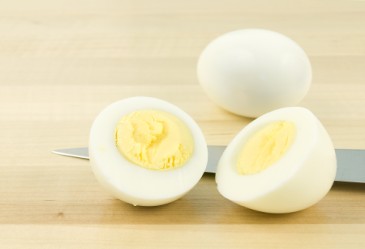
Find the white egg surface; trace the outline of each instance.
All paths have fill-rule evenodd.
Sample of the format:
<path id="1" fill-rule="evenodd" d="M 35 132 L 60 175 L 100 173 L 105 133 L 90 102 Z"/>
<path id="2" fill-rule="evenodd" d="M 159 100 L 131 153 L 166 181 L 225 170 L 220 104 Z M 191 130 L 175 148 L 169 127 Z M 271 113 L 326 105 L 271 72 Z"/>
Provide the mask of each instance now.
<path id="1" fill-rule="evenodd" d="M 233 139 L 227 147 L 219 161 L 216 176 L 217 190 L 226 198 L 238 204 L 254 210 L 271 213 L 287 213 L 302 210 L 313 205 L 322 199 L 329 191 L 334 181 L 336 173 L 336 158 L 334 146 L 325 128 L 312 112 L 302 107 L 288 107 L 275 110 L 261 116 L 242 129 Z"/>
<path id="2" fill-rule="evenodd" d="M 304 50 L 295 42 L 282 34 L 272 31 L 260 29 L 243 29 L 223 34 L 208 44 L 199 57 L 197 68 L 197 74 L 199 82 L 206 93 L 216 104 L 229 111 L 236 114 L 251 117 L 256 117 L 273 110 L 284 107 L 297 105 L 305 97 L 310 87 L 312 76 L 311 64 Z"/>
<path id="3" fill-rule="evenodd" d="M 95 119 L 91 128 L 89 142 L 89 155 L 93 172 L 99 182 L 117 198 L 133 205 L 152 206 L 165 204 L 180 198 L 195 186 L 202 176 L 206 168 L 208 157 L 207 145 L 202 132 L 196 123 L 189 115 L 173 104 L 159 99 L 148 97 L 132 97 L 114 103 L 104 109 Z"/>

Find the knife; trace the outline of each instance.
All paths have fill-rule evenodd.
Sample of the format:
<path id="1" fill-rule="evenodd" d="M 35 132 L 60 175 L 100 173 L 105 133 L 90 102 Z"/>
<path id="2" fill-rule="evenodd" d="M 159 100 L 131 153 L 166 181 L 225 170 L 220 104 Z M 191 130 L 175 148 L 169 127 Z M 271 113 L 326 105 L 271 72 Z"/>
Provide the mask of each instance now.
<path id="1" fill-rule="evenodd" d="M 336 149 L 337 165 L 337 172 L 335 180 L 339 182 L 344 182 L 365 183 L 365 150 L 355 149 Z M 227 146 L 208 146 L 209 155 L 207 167 L 205 171 L 207 173 L 215 173 L 218 162 L 220 158 L 226 147 Z M 85 159 L 89 159 L 88 148 L 86 147 L 81 147 L 77 148 L 58 149 L 53 151 L 54 153 L 65 156 L 80 158 Z"/>

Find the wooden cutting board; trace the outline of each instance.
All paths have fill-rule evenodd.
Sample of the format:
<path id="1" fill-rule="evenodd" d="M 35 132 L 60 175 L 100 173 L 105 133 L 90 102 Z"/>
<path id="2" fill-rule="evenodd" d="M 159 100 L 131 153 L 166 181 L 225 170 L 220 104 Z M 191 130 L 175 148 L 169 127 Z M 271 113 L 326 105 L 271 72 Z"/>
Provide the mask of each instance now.
<path id="1" fill-rule="evenodd" d="M 326 197 L 316 205 L 306 210 L 292 214 L 272 215 L 252 211 L 236 205 L 221 197 L 217 191 L 213 175 L 205 175 L 197 186 L 183 198 L 171 204 L 152 208 L 134 207 L 116 200 L 99 186 L 91 172 L 88 161 L 57 156 L 50 152 L 56 148 L 87 146 L 90 125 L 97 114 L 107 105 L 119 99 L 139 95 L 158 97 L 167 100 L 188 112 L 200 125 L 209 144 L 226 145 L 240 129 L 252 120 L 225 112 L 208 99 L 198 84 L 196 76 L 196 62 L 201 51 L 213 38 L 228 31 L 245 28 L 265 28 L 283 33 L 297 41 L 309 55 L 313 68 L 313 84 L 309 93 L 300 105 L 311 109 L 325 125 L 337 148 L 365 148 L 365 1 L 232 1 L 190 0 L 185 1 L 109 0 L 73 0 L 49 1 L 41 0 L 1 1 L 0 18 L 0 248 L 9 248 L 253 248 L 365 248 L 365 184 L 336 183 Z"/>

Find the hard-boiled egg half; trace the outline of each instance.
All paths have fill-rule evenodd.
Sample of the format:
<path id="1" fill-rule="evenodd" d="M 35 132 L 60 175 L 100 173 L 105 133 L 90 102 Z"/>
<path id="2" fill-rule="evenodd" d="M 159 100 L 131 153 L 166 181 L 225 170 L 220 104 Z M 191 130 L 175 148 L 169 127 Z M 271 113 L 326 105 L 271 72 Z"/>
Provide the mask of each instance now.
<path id="1" fill-rule="evenodd" d="M 316 203 L 324 197 L 330 189 L 334 181 L 336 172 L 336 157 L 334 147 L 328 134 L 319 120 L 307 109 L 300 107 L 289 107 L 276 110 L 263 115 L 253 121 L 241 130 L 228 145 L 219 162 L 216 177 L 218 191 L 226 198 L 238 204 L 254 210 L 272 213 L 285 213 L 298 211 L 306 208 Z"/>
<path id="2" fill-rule="evenodd" d="M 197 68 L 198 79 L 206 94 L 219 106 L 235 114 L 251 117 L 256 117 L 273 110 L 284 107 L 297 105 L 306 95 L 311 83 L 312 74 L 310 61 L 304 51 L 296 42 L 284 35 L 273 31 L 260 29 L 243 29 L 223 34 L 208 44 L 199 57 Z"/>
<path id="3" fill-rule="evenodd" d="M 202 132 L 196 123 L 190 116 L 175 105 L 159 99 L 148 97 L 132 97 L 114 103 L 107 107 L 97 116 L 92 125 L 89 142 L 89 153 L 92 169 L 98 181 L 117 198 L 133 205 L 150 206 L 166 204 L 180 198 L 195 186 L 202 176 L 206 168 L 208 156 L 206 142 Z"/>

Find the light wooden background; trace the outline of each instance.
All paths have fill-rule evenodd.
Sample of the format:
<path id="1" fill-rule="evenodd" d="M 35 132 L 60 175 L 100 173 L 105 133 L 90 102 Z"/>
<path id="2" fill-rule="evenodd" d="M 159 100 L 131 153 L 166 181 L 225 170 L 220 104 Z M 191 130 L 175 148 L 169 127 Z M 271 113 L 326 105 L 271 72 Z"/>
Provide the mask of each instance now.
<path id="1" fill-rule="evenodd" d="M 365 1 L 298 0 L 256 1 L 231 0 L 219 1 L 197 0 L 174 1 L 162 0 L 108 0 L 10 1 L 0 0 L 0 248 L 9 248 L 158 248 L 365 248 L 365 184 L 336 183 L 328 195 L 318 204 L 302 212 L 284 215 L 272 215 L 255 212 L 236 205 L 222 198 L 216 189 L 213 175 L 206 175 L 190 193 L 172 204 L 154 208 L 132 207 L 113 198 L 100 187 L 91 172 L 88 161 L 57 156 L 50 152 L 55 148 L 87 146 L 90 124 L 99 111 L 116 100 L 137 95 L 160 97 L 177 105 L 190 114 L 201 126 L 209 144 L 226 144 L 250 120 L 227 113 L 216 106 L 205 96 L 198 84 L 195 71 L 198 56 L 207 43 L 220 34 L 233 30 L 247 28 L 265 28 L 283 33 L 295 40 L 306 50 L 312 62 L 314 77 L 310 92 L 300 105 L 311 109 L 325 125 L 337 148 L 365 148 Z"/>

